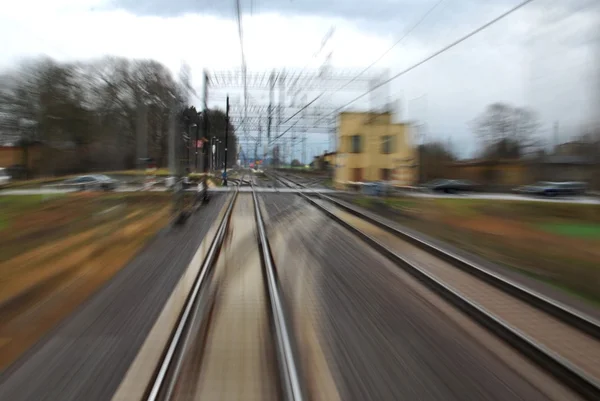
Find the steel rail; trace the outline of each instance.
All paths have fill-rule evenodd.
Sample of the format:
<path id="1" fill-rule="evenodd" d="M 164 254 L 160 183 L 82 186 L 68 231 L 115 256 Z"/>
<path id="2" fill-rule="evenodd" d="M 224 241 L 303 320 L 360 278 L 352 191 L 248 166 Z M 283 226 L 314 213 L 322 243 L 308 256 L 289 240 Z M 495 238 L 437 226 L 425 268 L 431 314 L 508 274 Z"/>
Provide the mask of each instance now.
<path id="1" fill-rule="evenodd" d="M 525 355 L 564 384 L 588 400 L 600 400 L 600 381 L 590 376 L 572 363 L 546 347 L 507 322 L 490 313 L 478 304 L 472 301 L 425 270 L 416 265 L 376 239 L 348 223 L 334 213 L 305 194 L 298 191 L 297 195 L 301 196 L 311 204 L 364 241 L 442 297 L 471 317 L 494 334 Z M 369 217 L 351 208 L 343 208 L 351 213 L 368 221 L 372 221 Z M 294 182 L 286 177 L 285 181 L 275 176 L 285 185 L 292 187 L 286 180 L 297 186 L 302 187 L 302 185 Z M 319 196 L 337 205 L 336 201 L 319 193 Z M 538 302 L 545 302 L 545 297 L 540 296 Z M 553 301 L 553 305 L 561 305 Z M 372 222 L 379 226 L 377 221 Z M 571 324 L 568 320 L 565 324 Z M 505 282 L 509 280 L 502 278 Z"/>
<path id="2" fill-rule="evenodd" d="M 595 338 L 600 340 L 600 322 L 592 317 L 541 294 L 501 275 L 491 271 L 465 258 L 434 244 L 431 242 L 413 235 L 402 228 L 390 225 L 384 219 L 374 215 L 365 213 L 341 201 L 320 193 L 317 193 L 320 198 L 399 237 L 449 262 L 455 266 L 516 297 L 576 328 Z M 305 186 L 287 178 L 286 180 L 299 187 L 303 188 Z"/>
<path id="3" fill-rule="evenodd" d="M 177 356 L 178 351 L 185 342 L 186 338 L 185 334 L 186 328 L 190 326 L 194 312 L 197 308 L 197 302 L 208 281 L 225 237 L 234 205 L 239 191 L 236 190 L 221 221 L 202 265 L 200 271 L 195 280 L 192 288 L 186 300 L 184 308 L 180 316 L 176 327 L 169 341 L 169 343 L 158 367 L 152 384 L 150 385 L 144 398 L 147 401 L 169 400 L 177 374 L 169 375 L 173 371 L 178 372 L 180 368 L 182 361 L 181 355 Z"/>
<path id="4" fill-rule="evenodd" d="M 252 193 L 254 205 L 258 237 L 263 264 L 269 299 L 277 347 L 277 355 L 279 367 L 280 377 L 283 387 L 284 399 L 287 401 L 304 401 L 306 393 L 301 381 L 299 365 L 296 358 L 297 353 L 292 344 L 291 335 L 292 331 L 289 322 L 286 317 L 284 302 L 280 285 L 270 248 L 257 195 L 253 189 Z"/>

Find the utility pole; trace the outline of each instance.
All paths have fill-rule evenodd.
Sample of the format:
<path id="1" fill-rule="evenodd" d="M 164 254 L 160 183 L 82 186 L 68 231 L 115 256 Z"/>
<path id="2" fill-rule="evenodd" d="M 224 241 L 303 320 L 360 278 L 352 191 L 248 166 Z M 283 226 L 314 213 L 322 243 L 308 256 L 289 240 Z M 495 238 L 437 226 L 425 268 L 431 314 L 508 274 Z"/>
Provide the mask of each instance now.
<path id="1" fill-rule="evenodd" d="M 198 172 L 198 156 L 199 150 L 198 152 L 200 141 L 199 135 L 200 133 L 200 128 L 199 121 L 197 121 L 196 126 L 195 139 L 193 148 L 194 148 L 195 155 L 194 170 Z M 198 113 L 199 117 L 200 113 Z"/>
<path id="2" fill-rule="evenodd" d="M 172 205 L 173 214 L 181 216 L 183 196 L 181 175 L 180 148 L 179 141 L 183 142 L 180 131 L 181 115 L 176 108 L 176 104 L 173 104 L 170 111 L 169 128 L 168 134 L 169 138 L 169 165 L 170 173 L 174 180 L 172 183 L 173 187 L 173 201 Z"/>
<path id="3" fill-rule="evenodd" d="M 168 161 L 170 174 L 175 177 L 177 174 L 177 144 L 176 137 L 177 114 L 174 108 L 172 108 L 169 115 L 168 136 Z"/>
<path id="4" fill-rule="evenodd" d="M 268 147 L 271 146 L 271 128 L 272 124 L 273 106 L 274 97 L 275 81 L 275 71 L 272 71 L 269 78 L 269 99 L 267 125 L 267 145 L 265 149 L 265 154 L 263 158 L 267 159 L 268 155 Z M 271 160 L 273 161 L 273 157 Z"/>
<path id="5" fill-rule="evenodd" d="M 281 131 L 282 115 L 283 109 L 285 105 L 285 70 L 282 70 L 278 78 L 279 84 L 279 92 L 278 103 L 279 101 L 278 110 L 277 136 L 279 136 Z M 285 153 L 283 153 L 283 154 L 285 159 Z"/>
<path id="6" fill-rule="evenodd" d="M 185 133 L 181 142 L 182 146 L 182 153 L 180 159 L 180 165 L 181 165 L 180 169 L 183 174 L 186 170 L 190 165 L 189 160 L 190 162 L 190 148 L 189 143 L 190 145 L 192 135 L 191 134 L 191 125 L 188 119 L 185 122 Z"/>
<path id="7" fill-rule="evenodd" d="M 302 151 L 302 162 L 304 165 L 308 164 L 306 158 L 307 157 L 306 152 L 306 132 L 304 132 L 302 142 L 303 142 Z"/>
<path id="8" fill-rule="evenodd" d="M 306 134 L 307 130 L 306 109 L 304 109 L 302 113 L 302 119 L 304 127 L 302 130 L 302 164 L 305 165 L 309 163 L 306 163 Z M 302 104 L 306 104 L 306 95 L 304 95 L 302 100 Z"/>
<path id="9" fill-rule="evenodd" d="M 144 159 L 146 159 L 148 150 L 147 149 L 147 122 L 148 118 L 147 115 L 147 111 L 148 107 L 143 100 L 138 107 L 138 118 L 136 126 L 137 136 L 137 164 L 141 170 L 144 166 Z"/>
<path id="10" fill-rule="evenodd" d="M 258 148 L 262 141 L 262 125 L 259 121 L 258 132 L 258 140 L 255 145 L 254 156 L 254 162 L 255 164 L 258 159 Z"/>
<path id="11" fill-rule="evenodd" d="M 224 174 L 223 185 L 227 187 L 227 165 L 228 147 L 229 125 L 229 114 L 230 106 L 229 101 L 229 97 L 227 94 L 226 101 L 226 108 L 225 131 L 225 142 L 224 147 L 225 145 L 224 156 Z"/>
<path id="12" fill-rule="evenodd" d="M 292 136 L 291 144 L 290 149 L 291 147 L 290 160 L 290 167 L 294 159 L 295 149 L 296 133 L 294 128 L 292 128 L 292 133 L 291 138 Z"/>
<path id="13" fill-rule="evenodd" d="M 208 117 L 209 119 L 208 106 L 208 87 L 209 83 L 208 74 L 205 69 L 203 72 L 203 110 L 202 114 L 203 132 L 203 139 L 204 141 L 202 151 L 205 156 L 203 159 L 203 164 L 202 169 L 204 174 L 202 179 L 204 188 L 204 199 L 207 200 L 208 182 L 208 154 L 209 150 L 204 148 L 208 146 L 204 146 L 209 135 L 208 129 L 209 125 Z M 210 150 L 212 152 L 212 146 Z M 212 153 L 211 157 L 212 160 Z"/>

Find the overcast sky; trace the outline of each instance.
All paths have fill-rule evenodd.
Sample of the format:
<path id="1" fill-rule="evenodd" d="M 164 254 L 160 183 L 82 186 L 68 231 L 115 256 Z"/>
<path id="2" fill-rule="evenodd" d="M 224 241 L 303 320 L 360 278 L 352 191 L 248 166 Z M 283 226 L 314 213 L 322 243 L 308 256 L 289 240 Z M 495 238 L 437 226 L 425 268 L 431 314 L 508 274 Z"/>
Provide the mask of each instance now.
<path id="1" fill-rule="evenodd" d="M 492 27 L 394 81 L 386 89 L 355 103 L 352 107 L 358 109 L 389 99 L 397 102 L 401 117 L 424 121 L 427 137 L 450 141 L 462 157 L 471 155 L 477 146 L 468 123 L 491 102 L 501 101 L 533 107 L 540 113 L 543 133 L 549 140 L 552 124 L 558 120 L 564 137 L 590 116 L 593 96 L 592 86 L 598 89 L 598 25 L 598 0 L 537 0 Z M 164 63 L 176 74 L 183 61 L 190 65 L 195 86 L 200 90 L 202 69 L 219 70 L 240 68 L 240 49 L 233 0 L 0 0 L 0 35 L 4 38 L 0 53 L 0 68 L 8 68 L 24 57 L 46 54 L 59 60 L 89 59 L 109 55 L 155 59 Z M 393 76 L 517 4 L 520 0 L 348 0 L 242 0 L 245 52 L 249 70 L 288 69 L 319 66 L 330 53 L 332 67 L 359 70 L 378 58 L 433 6 L 440 3 L 417 28 L 374 67 L 373 71 L 388 71 Z M 307 147 L 309 155 L 328 148 L 328 135 L 312 135 Z M 340 105 L 360 93 L 356 92 L 321 98 L 324 105 Z M 323 38 L 333 28 L 333 35 L 321 53 L 315 57 Z"/>

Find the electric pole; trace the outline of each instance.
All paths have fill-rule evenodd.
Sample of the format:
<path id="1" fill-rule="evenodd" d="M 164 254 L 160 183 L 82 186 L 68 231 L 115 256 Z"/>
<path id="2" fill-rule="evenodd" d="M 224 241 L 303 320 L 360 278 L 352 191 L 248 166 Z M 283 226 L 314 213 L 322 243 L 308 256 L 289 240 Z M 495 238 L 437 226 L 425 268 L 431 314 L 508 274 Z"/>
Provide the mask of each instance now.
<path id="1" fill-rule="evenodd" d="M 304 132 L 302 142 L 303 142 L 302 155 L 302 162 L 304 165 L 308 164 L 306 158 L 307 157 L 306 152 L 306 132 Z"/>
<path id="2" fill-rule="evenodd" d="M 169 117 L 168 134 L 168 154 L 169 170 L 171 175 L 175 177 L 177 176 L 177 143 L 176 139 L 177 114 L 174 107 L 170 111 Z"/>
<path id="3" fill-rule="evenodd" d="M 254 162 L 255 164 L 258 159 L 258 152 L 259 146 L 262 142 L 262 125 L 260 121 L 259 120 L 258 133 L 258 139 L 255 145 L 254 154 Z"/>
<path id="4" fill-rule="evenodd" d="M 203 110 L 202 114 L 203 134 L 203 139 L 204 141 L 202 149 L 203 155 L 204 155 L 202 168 L 203 172 L 203 186 L 204 193 L 203 197 L 205 201 L 208 199 L 207 192 L 208 194 L 208 150 L 205 145 L 208 137 L 208 123 L 209 125 L 208 116 L 208 85 L 209 83 L 208 74 L 205 69 L 203 72 Z M 211 161 L 212 159 L 212 153 L 211 154 Z M 212 152 L 212 146 L 210 150 Z"/>
<path id="5" fill-rule="evenodd" d="M 136 129 L 137 133 L 137 164 L 140 169 L 143 169 L 148 150 L 147 149 L 148 136 L 147 133 L 148 111 L 147 113 L 148 105 L 143 101 L 139 104 L 138 108 Z"/>
<path id="6" fill-rule="evenodd" d="M 279 84 L 278 111 L 277 132 L 277 136 L 279 136 L 281 131 L 282 115 L 283 109 L 285 105 L 285 72 L 286 71 L 282 70 L 278 78 Z M 285 159 L 285 153 L 283 153 L 284 157 Z"/>
<path id="7" fill-rule="evenodd" d="M 229 97 L 227 94 L 226 101 L 226 108 L 225 131 L 225 142 L 224 147 L 225 145 L 224 154 L 224 165 L 223 182 L 223 186 L 227 186 L 227 170 L 228 148 L 229 125 L 229 112 L 230 110 Z"/>
<path id="8" fill-rule="evenodd" d="M 199 136 L 200 132 L 200 122 L 197 117 L 196 122 L 196 128 L 194 146 L 193 146 L 195 153 L 195 157 L 194 170 L 198 172 L 198 157 L 200 140 Z M 197 116 L 199 117 L 201 113 L 197 113 Z"/>

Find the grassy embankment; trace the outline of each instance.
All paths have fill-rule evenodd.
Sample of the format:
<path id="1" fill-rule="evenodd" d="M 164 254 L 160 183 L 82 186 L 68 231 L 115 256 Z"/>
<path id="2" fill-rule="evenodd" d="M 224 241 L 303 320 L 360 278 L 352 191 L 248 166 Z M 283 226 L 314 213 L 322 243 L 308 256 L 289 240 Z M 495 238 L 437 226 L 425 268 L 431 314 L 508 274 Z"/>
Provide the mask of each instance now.
<path id="1" fill-rule="evenodd" d="M 600 214 L 600 205 L 521 201 L 507 201 L 463 199 L 425 199 L 403 198 L 382 200 L 384 206 L 372 198 L 361 197 L 354 201 L 361 206 L 377 209 L 394 210 L 398 212 L 396 218 L 403 224 L 463 249 L 551 284 L 600 306 Z"/>
<path id="2" fill-rule="evenodd" d="M 169 219 L 169 195 L 162 193 L 135 193 L 123 194 L 81 193 L 48 197 L 39 195 L 25 196 L 8 196 L 0 198 L 0 369 L 6 366 L 79 305 L 123 267 L 157 231 L 166 225 Z"/>

